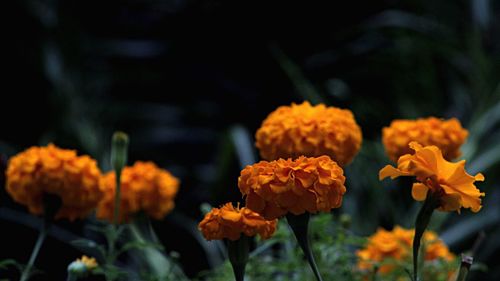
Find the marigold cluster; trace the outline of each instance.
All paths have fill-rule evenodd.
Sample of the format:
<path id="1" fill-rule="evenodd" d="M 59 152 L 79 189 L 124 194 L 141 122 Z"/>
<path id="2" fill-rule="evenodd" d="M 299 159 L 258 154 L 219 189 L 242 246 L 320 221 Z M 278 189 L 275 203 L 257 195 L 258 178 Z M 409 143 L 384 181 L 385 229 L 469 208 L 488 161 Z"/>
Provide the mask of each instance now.
<path id="1" fill-rule="evenodd" d="M 293 103 L 291 106 L 281 106 L 273 112 L 263 121 L 262 125 L 256 133 L 256 145 L 260 152 L 261 157 L 266 160 L 275 160 L 281 158 L 296 158 L 303 155 L 310 157 L 314 157 L 324 155 L 328 155 L 340 165 L 343 166 L 350 163 L 359 150 L 362 142 L 362 135 L 360 127 L 357 124 L 351 111 L 332 107 L 327 107 L 323 104 L 312 106 L 308 101 L 298 105 Z"/>
<path id="2" fill-rule="evenodd" d="M 153 162 L 144 162 L 138 161 L 133 166 L 124 168 L 121 175 L 121 189 L 120 222 L 125 222 L 130 220 L 131 216 L 141 211 L 156 219 L 161 219 L 174 208 L 174 199 L 179 187 L 179 180 L 167 171 L 159 168 Z M 105 196 L 99 205 L 97 213 L 97 218 L 113 221 L 116 180 L 114 172 L 110 172 L 102 177 L 101 182 L 105 192 Z"/>
<path id="3" fill-rule="evenodd" d="M 247 236 L 255 236 L 257 233 L 263 239 L 269 239 L 276 230 L 277 220 L 266 220 L 259 214 L 247 208 L 234 208 L 232 203 L 227 203 L 220 208 L 213 208 L 204 218 L 199 224 L 199 229 L 207 240 L 213 240 L 228 239 L 234 241 L 240 238 L 242 233 Z"/>
<path id="4" fill-rule="evenodd" d="M 248 166 L 242 170 L 238 181 L 238 185 L 241 192 L 246 198 L 246 206 L 251 209 L 261 214 L 268 219 L 273 219 L 281 217 L 289 212 L 296 215 L 302 214 L 306 212 L 315 213 L 319 211 L 328 212 L 333 208 L 337 208 L 341 206 L 343 196 L 346 191 L 344 184 L 345 180 L 342 169 L 326 155 L 319 157 L 306 157 L 302 156 L 295 160 L 287 159 L 281 159 L 269 162 L 264 161 Z"/>
<path id="5" fill-rule="evenodd" d="M 30 212 L 36 215 L 41 215 L 44 209 L 43 198 L 45 193 L 55 195 L 61 199 L 61 206 L 54 218 L 66 218 L 72 220 L 85 217 L 94 209 L 103 196 L 103 192 L 99 184 L 100 172 L 95 160 L 86 155 L 78 156 L 75 150 L 61 149 L 52 144 L 45 147 L 32 147 L 14 156 L 9 160 L 6 172 L 6 190 L 16 202 L 27 206 Z"/>
<path id="6" fill-rule="evenodd" d="M 388 165 L 379 171 L 379 179 L 381 180 L 387 177 L 396 178 L 400 176 L 414 176 L 418 182 L 413 184 L 412 191 L 412 197 L 419 202 L 425 200 L 429 191 L 439 199 L 439 210 L 444 211 L 460 211 L 460 208 L 469 208 L 474 212 L 478 212 L 481 208 L 481 197 L 485 195 L 484 193 L 479 191 L 474 184 L 475 181 L 483 181 L 484 177 L 481 173 L 471 176 L 465 170 L 465 159 L 456 163 L 449 162 L 444 159 L 440 149 L 435 146 L 429 146 L 423 147 L 419 144 L 415 142 L 411 142 L 409 146 L 416 153 L 403 155 L 399 158 L 397 168 Z"/>
<path id="7" fill-rule="evenodd" d="M 355 252 L 359 259 L 358 264 L 358 268 L 362 270 L 372 270 L 376 264 L 379 264 L 392 259 L 397 261 L 410 260 L 412 255 L 412 248 L 414 233 L 414 229 L 405 229 L 397 226 L 391 231 L 389 231 L 379 228 L 376 233 L 369 237 L 365 248 Z M 452 261 L 455 257 L 449 250 L 447 246 L 438 238 L 437 234 L 431 231 L 426 231 L 423 236 L 422 241 L 425 250 L 424 261 L 432 261 L 440 259 L 447 261 Z M 398 265 L 388 263 L 380 265 L 378 272 L 383 273 L 389 273 Z"/>
<path id="8" fill-rule="evenodd" d="M 461 154 L 460 147 L 465 141 L 468 135 L 468 131 L 462 127 L 458 119 L 454 118 L 446 120 L 440 119 L 433 117 L 423 118 L 415 120 L 410 120 L 402 119 L 392 121 L 390 126 L 383 128 L 383 135 L 382 139 L 386 152 L 391 160 L 395 162 L 401 156 L 412 152 L 408 146 L 410 142 L 415 141 L 424 146 L 434 145 L 441 149 L 445 159 L 450 160 L 457 158 Z"/>

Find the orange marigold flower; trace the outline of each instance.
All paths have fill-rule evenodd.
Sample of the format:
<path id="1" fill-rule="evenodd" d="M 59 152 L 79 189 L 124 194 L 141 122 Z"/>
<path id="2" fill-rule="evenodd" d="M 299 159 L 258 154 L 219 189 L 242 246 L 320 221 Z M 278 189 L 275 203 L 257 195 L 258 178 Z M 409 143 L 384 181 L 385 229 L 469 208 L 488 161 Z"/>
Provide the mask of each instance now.
<path id="1" fill-rule="evenodd" d="M 350 110 L 331 107 L 326 107 L 323 103 L 313 107 L 308 101 L 298 105 L 292 103 L 292 106 L 281 106 L 273 112 L 263 121 L 262 125 L 256 133 L 256 145 L 260 152 L 261 157 L 266 160 L 275 160 L 279 158 L 296 158 L 303 155 L 310 157 L 315 157 L 323 155 L 328 155 L 334 160 L 342 166 L 346 165 L 350 163 L 359 150 L 362 142 L 362 133 Z"/>
<path id="2" fill-rule="evenodd" d="M 98 265 L 95 259 L 96 258 L 90 257 L 90 258 L 85 255 L 83 255 L 83 256 L 75 261 L 76 262 L 83 264 L 88 270 L 91 270 L 97 267 Z"/>
<path id="3" fill-rule="evenodd" d="M 143 211 L 155 219 L 161 219 L 174 208 L 174 199 L 179 187 L 179 180 L 167 171 L 157 167 L 154 163 L 137 161 L 133 166 L 124 168 L 121 175 L 120 193 L 121 199 L 119 222 L 129 221 L 131 216 L 138 212 Z M 104 187 L 105 195 L 99 206 L 97 213 L 97 218 L 113 221 L 116 182 L 115 173 L 112 171 L 102 177 L 101 184 Z"/>
<path id="4" fill-rule="evenodd" d="M 295 215 L 302 214 L 306 212 L 315 213 L 319 211 L 328 212 L 333 208 L 337 208 L 341 206 L 343 194 L 347 191 L 344 185 L 345 179 L 342 169 L 326 155 L 319 157 L 306 157 L 302 156 L 295 160 L 287 159 L 281 159 L 270 162 L 264 161 L 248 166 L 242 170 L 237 183 L 242 194 L 246 196 L 246 206 L 251 209 L 261 214 L 268 219 L 278 218 L 289 212 Z"/>
<path id="5" fill-rule="evenodd" d="M 459 120 L 455 118 L 445 120 L 432 117 L 427 118 L 422 118 L 415 120 L 408 120 L 404 119 L 391 121 L 391 126 L 383 128 L 383 135 L 382 139 L 386 152 L 391 160 L 395 162 L 401 156 L 412 152 L 408 145 L 410 142 L 415 141 L 424 146 L 434 145 L 441 149 L 445 159 L 450 160 L 457 158 L 461 154 L 460 147 L 465 141 L 468 135 L 468 131 L 462 127 Z"/>
<path id="6" fill-rule="evenodd" d="M 72 220 L 86 217 L 97 205 L 104 194 L 99 185 L 100 172 L 95 160 L 86 155 L 78 156 L 75 150 L 61 149 L 52 144 L 45 147 L 32 147 L 12 157 L 9 161 L 6 173 L 6 190 L 16 202 L 27 206 L 30 212 L 40 216 L 43 212 L 43 193 L 56 195 L 61 201 L 61 206 L 55 216 L 56 219 L 65 218 Z"/>
<path id="7" fill-rule="evenodd" d="M 226 203 L 220 208 L 213 208 L 204 218 L 199 224 L 199 229 L 207 240 L 218 240 L 226 238 L 234 241 L 240 238 L 242 232 L 247 236 L 254 236 L 258 233 L 262 239 L 269 239 L 276 230 L 277 220 L 266 220 L 259 214 L 247 208 L 234 208 L 232 203 Z"/>
<path id="8" fill-rule="evenodd" d="M 355 252 L 358 257 L 358 268 L 362 270 L 367 270 L 371 271 L 374 267 L 375 263 L 381 263 L 389 259 L 392 259 L 400 261 L 405 260 L 411 260 L 411 255 L 414 233 L 414 229 L 407 229 L 397 226 L 391 231 L 389 231 L 379 228 L 376 233 L 368 238 L 368 242 L 364 248 Z M 447 261 L 452 261 L 455 257 L 449 250 L 447 246 L 438 238 L 437 234 L 431 231 L 426 231 L 423 236 L 423 243 L 425 246 L 425 261 L 433 261 L 439 259 Z M 384 264 L 379 267 L 378 272 L 383 273 L 390 273 L 396 266 L 396 264 Z"/>
<path id="9" fill-rule="evenodd" d="M 404 155 L 399 158 L 397 168 L 388 165 L 379 171 L 379 179 L 381 180 L 387 177 L 396 178 L 400 176 L 415 176 L 418 182 L 413 184 L 412 191 L 413 198 L 418 201 L 424 201 L 429 190 L 439 198 L 439 210 L 444 211 L 458 211 L 462 208 L 469 208 L 474 212 L 478 212 L 481 208 L 481 201 L 480 197 L 485 195 L 478 190 L 474 184 L 475 181 L 484 181 L 484 176 L 480 173 L 474 176 L 469 175 L 465 170 L 465 160 L 454 163 L 446 161 L 443 157 L 440 149 L 435 146 L 429 146 L 423 147 L 419 144 L 415 142 L 411 142 L 408 146 L 416 152 L 413 155 L 409 154 Z"/>

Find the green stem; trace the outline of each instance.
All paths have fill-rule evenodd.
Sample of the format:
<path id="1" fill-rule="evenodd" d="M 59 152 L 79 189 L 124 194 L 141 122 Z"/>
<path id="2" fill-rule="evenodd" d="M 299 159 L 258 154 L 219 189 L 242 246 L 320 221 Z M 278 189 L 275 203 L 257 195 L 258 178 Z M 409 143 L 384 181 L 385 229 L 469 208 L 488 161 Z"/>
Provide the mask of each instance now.
<path id="1" fill-rule="evenodd" d="M 24 281 L 28 280 L 31 272 L 31 270 L 37 257 L 41 247 L 47 235 L 49 227 L 49 223 L 47 222 L 45 218 L 43 218 L 41 228 L 36 242 L 29 260 L 28 263 L 24 269 L 21 276 L 20 281 Z"/>
<path id="2" fill-rule="evenodd" d="M 430 190 L 429 190 L 426 198 L 417 216 L 415 226 L 415 233 L 413 243 L 413 281 L 422 281 L 418 279 L 418 258 L 421 241 L 421 239 L 430 221 L 430 219 L 434 210 L 438 205 L 438 201 Z"/>
<path id="3" fill-rule="evenodd" d="M 323 280 L 321 276 L 317 266 L 311 249 L 310 244 L 308 233 L 308 228 L 310 215 L 307 211 L 305 214 L 299 215 L 288 214 L 286 217 L 289 225 L 294 233 L 299 244 L 317 280 L 317 281 L 321 281 Z"/>
<path id="4" fill-rule="evenodd" d="M 473 257 L 462 254 L 461 260 L 462 259 L 460 268 L 459 273 L 457 277 L 456 281 L 465 281 L 471 266 L 473 262 Z"/>
<path id="5" fill-rule="evenodd" d="M 248 260 L 249 252 L 249 241 L 250 237 L 246 236 L 243 233 L 239 240 L 234 241 L 228 240 L 228 254 L 230 262 L 232 266 L 236 281 L 243 281 L 244 279 L 245 268 Z"/>
<path id="6" fill-rule="evenodd" d="M 69 273 L 68 278 L 67 276 L 67 281 L 76 281 L 79 279 L 73 274 Z"/>
<path id="7" fill-rule="evenodd" d="M 120 215 L 121 193 L 121 187 L 120 189 L 121 181 L 121 169 L 117 169 L 116 171 L 115 169 L 116 186 L 115 191 L 114 210 L 113 221 L 115 225 L 119 225 Z"/>
<path id="8" fill-rule="evenodd" d="M 115 132 L 112 137 L 111 158 L 111 164 L 115 172 L 116 183 L 115 196 L 115 204 L 113 220 L 114 224 L 118 225 L 120 218 L 119 214 L 120 206 L 120 183 L 121 173 L 127 162 L 127 152 L 129 139 L 126 133 L 120 132 Z"/>

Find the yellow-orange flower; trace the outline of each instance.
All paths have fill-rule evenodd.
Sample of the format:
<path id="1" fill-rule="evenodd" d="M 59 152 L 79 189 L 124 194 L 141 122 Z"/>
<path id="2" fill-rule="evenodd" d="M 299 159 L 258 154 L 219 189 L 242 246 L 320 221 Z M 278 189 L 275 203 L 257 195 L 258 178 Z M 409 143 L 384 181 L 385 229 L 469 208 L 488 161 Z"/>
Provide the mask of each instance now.
<path id="1" fill-rule="evenodd" d="M 56 195 L 61 201 L 61 206 L 54 218 L 67 218 L 71 220 L 86 217 L 97 205 L 104 194 L 99 185 L 100 172 L 95 160 L 86 155 L 77 156 L 76 151 L 59 148 L 52 144 L 45 147 L 32 147 L 12 157 L 9 161 L 6 173 L 6 190 L 16 202 L 27 206 L 30 212 L 40 216 L 43 212 L 43 197 L 44 193 Z"/>
<path id="2" fill-rule="evenodd" d="M 412 191 L 413 198 L 418 201 L 424 201 L 429 190 L 439 199 L 439 210 L 446 211 L 458 211 L 462 208 L 469 208 L 474 212 L 478 212 L 481 208 L 481 201 L 480 197 L 485 195 L 478 190 L 474 184 L 475 181 L 484 181 L 484 176 L 480 173 L 474 176 L 469 175 L 465 170 L 465 160 L 454 163 L 446 161 L 443 157 L 440 149 L 435 146 L 429 146 L 423 147 L 419 144 L 415 142 L 411 142 L 408 146 L 416 152 L 413 155 L 409 154 L 404 155 L 399 158 L 397 168 L 388 165 L 379 171 L 379 179 L 381 180 L 387 177 L 396 178 L 400 176 L 415 176 L 418 182 L 413 184 Z"/>
<path id="3" fill-rule="evenodd" d="M 355 252 L 358 257 L 358 268 L 362 270 L 367 270 L 371 271 L 374 267 L 375 263 L 381 263 L 386 262 L 390 259 L 398 261 L 407 261 L 411 260 L 411 255 L 414 233 L 414 229 L 405 229 L 397 226 L 391 231 L 389 231 L 379 228 L 376 233 L 368 238 L 368 242 L 364 248 Z M 451 261 L 455 258 L 446 245 L 438 238 L 437 234 L 431 231 L 426 231 L 423 236 L 423 244 L 425 248 L 425 261 L 432 261 L 440 259 L 447 261 Z M 391 272 L 397 265 L 395 264 L 387 263 L 381 265 L 377 271 L 383 274 Z"/>
<path id="4" fill-rule="evenodd" d="M 75 261 L 76 262 L 81 263 L 85 266 L 87 270 L 91 270 L 96 268 L 98 265 L 95 259 L 96 258 L 90 257 L 90 258 L 85 255 L 83 255 L 83 256 Z"/>
<path id="5" fill-rule="evenodd" d="M 226 203 L 220 208 L 213 208 L 204 218 L 199 224 L 199 229 L 207 240 L 218 240 L 226 238 L 234 241 L 235 240 L 239 239 L 242 233 L 247 236 L 255 236 L 257 233 L 263 239 L 268 239 L 276 231 L 277 220 L 266 220 L 259 214 L 247 208 L 234 208 L 232 203 Z"/>
<path id="6" fill-rule="evenodd" d="M 179 180 L 167 171 L 157 167 L 154 163 L 137 161 L 133 166 L 124 168 L 121 175 L 121 194 L 120 217 L 120 222 L 129 221 L 131 216 L 141 211 L 156 219 L 161 219 L 174 208 L 174 199 L 179 187 Z M 116 182 L 115 173 L 112 171 L 102 177 L 101 184 L 104 187 L 105 195 L 99 206 L 97 213 L 98 218 L 105 219 L 109 221 L 113 221 Z"/>
<path id="7" fill-rule="evenodd" d="M 327 107 L 323 104 L 312 107 L 308 101 L 298 105 L 293 103 L 291 106 L 281 106 L 269 115 L 263 122 L 261 126 L 256 133 L 256 146 L 260 150 L 260 154 L 263 159 L 271 161 L 280 158 L 296 158 L 303 155 L 309 157 L 315 157 L 323 155 L 328 155 L 340 165 L 343 166 L 350 163 L 359 150 L 362 142 L 362 133 L 350 110 L 331 107 Z"/>
<path id="8" fill-rule="evenodd" d="M 468 135 L 468 131 L 462 127 L 459 120 L 455 118 L 445 120 L 432 117 L 427 118 L 422 118 L 415 120 L 410 120 L 402 119 L 392 121 L 390 126 L 383 128 L 383 135 L 382 139 L 386 152 L 391 160 L 396 162 L 399 157 L 406 154 L 413 153 L 407 145 L 414 140 L 424 146 L 434 145 L 441 149 L 445 159 L 450 160 L 457 158 L 461 154 L 460 147 L 465 141 Z"/>
<path id="9" fill-rule="evenodd" d="M 326 155 L 319 157 L 306 157 L 302 156 L 295 160 L 287 159 L 281 159 L 269 162 L 264 161 L 248 166 L 242 170 L 238 181 L 238 185 L 241 192 L 246 198 L 246 206 L 251 209 L 261 214 L 268 219 L 278 218 L 289 212 L 296 215 L 302 214 L 306 212 L 315 213 L 319 211 L 328 212 L 333 208 L 337 208 L 341 206 L 343 194 L 347 191 L 344 185 L 345 179 L 342 169 Z"/>
<path id="10" fill-rule="evenodd" d="M 72 280 L 75 279 L 75 280 L 79 278 L 86 277 L 95 269 L 99 266 L 98 265 L 96 261 L 93 257 L 90 258 L 84 255 L 81 258 L 77 259 L 71 263 L 69 264 L 68 269 L 67 268 L 70 277 L 67 278 L 73 277 Z"/>
<path id="11" fill-rule="evenodd" d="M 430 231 L 426 231 L 422 237 L 425 249 L 425 260 L 429 261 L 439 259 L 443 259 L 447 261 L 452 261 L 455 257 L 449 250 L 447 246 L 439 239 L 438 235 L 434 232 Z"/>

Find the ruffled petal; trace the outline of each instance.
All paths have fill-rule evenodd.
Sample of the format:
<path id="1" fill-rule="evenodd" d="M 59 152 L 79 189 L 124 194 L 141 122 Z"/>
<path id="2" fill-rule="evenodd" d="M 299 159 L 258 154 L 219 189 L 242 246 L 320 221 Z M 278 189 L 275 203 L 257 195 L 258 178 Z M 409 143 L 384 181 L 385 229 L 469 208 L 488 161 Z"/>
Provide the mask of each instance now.
<path id="1" fill-rule="evenodd" d="M 412 187 L 412 196 L 415 200 L 419 201 L 423 201 L 426 199 L 429 188 L 424 184 L 420 183 L 414 183 Z"/>

